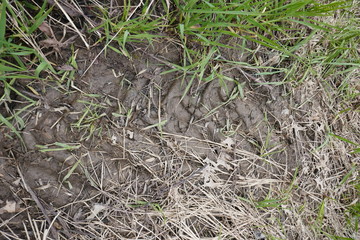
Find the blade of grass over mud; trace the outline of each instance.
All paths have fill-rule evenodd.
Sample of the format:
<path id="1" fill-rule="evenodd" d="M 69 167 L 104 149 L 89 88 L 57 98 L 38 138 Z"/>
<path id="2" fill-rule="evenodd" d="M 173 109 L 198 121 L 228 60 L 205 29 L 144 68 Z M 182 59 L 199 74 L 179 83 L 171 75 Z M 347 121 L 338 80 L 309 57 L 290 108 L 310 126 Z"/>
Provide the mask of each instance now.
<path id="1" fill-rule="evenodd" d="M 317 31 L 315 30 L 313 31 L 304 39 L 300 41 L 296 44 L 293 47 L 289 48 L 289 52 L 294 52 L 296 51 L 309 42 L 310 42 L 317 33 Z"/>
<path id="2" fill-rule="evenodd" d="M 166 124 L 167 120 L 164 120 L 160 122 L 155 124 L 150 125 L 144 128 L 141 129 L 143 130 L 147 130 L 155 127 L 159 128 L 159 130 Z"/>
<path id="3" fill-rule="evenodd" d="M 68 178 L 72 177 L 71 176 L 74 172 L 78 166 L 81 162 L 81 159 L 79 159 L 71 168 L 64 177 L 63 176 L 62 182 L 65 182 Z"/>
<path id="4" fill-rule="evenodd" d="M 78 100 L 77 102 L 85 104 L 89 106 L 91 106 L 101 108 L 106 108 L 106 106 L 102 105 L 102 104 L 90 102 L 85 100 Z"/>
<path id="5" fill-rule="evenodd" d="M 15 88 L 12 85 L 16 79 L 17 78 L 13 78 L 11 82 L 13 83 L 10 84 L 6 82 L 4 82 L 5 88 L 9 89 L 16 93 L 18 95 L 22 97 L 28 101 L 32 104 L 35 104 L 36 102 L 36 101 L 26 96 L 20 92 Z"/>
<path id="6" fill-rule="evenodd" d="M 40 78 L 40 73 L 44 71 L 49 68 L 50 64 L 48 62 L 44 61 L 42 62 L 41 62 L 35 70 L 34 73 L 37 78 Z"/>
<path id="7" fill-rule="evenodd" d="M 27 70 L 25 66 L 23 65 L 20 66 L 16 64 L 11 62 L 4 59 L 0 59 L 1 64 L 0 65 L 0 71 L 7 72 L 5 73 L 9 74 L 9 72 L 16 72 L 16 74 L 19 74 L 19 72 L 24 72 Z M 25 56 L 30 54 L 33 52 L 27 52 L 29 53 L 22 55 Z M 12 54 L 9 54 L 10 56 L 14 54 L 14 52 L 10 53 Z M 4 53 L 4 57 L 9 55 L 5 54 Z M 8 49 L 11 51 L 13 51 L 13 49 Z M 0 76 L 0 77 L 4 77 L 2 76 Z M 5 46 L 6 48 L 6 45 Z"/>
<path id="8" fill-rule="evenodd" d="M 205 73 L 206 68 L 210 61 L 210 60 L 214 54 L 217 50 L 215 47 L 212 47 L 209 51 L 206 57 L 202 59 L 202 61 L 200 63 L 199 76 L 199 80 L 202 81 Z"/>
<path id="9" fill-rule="evenodd" d="M 291 21 L 295 23 L 297 23 L 301 25 L 309 27 L 311 29 L 317 30 L 321 30 L 327 32 L 334 28 L 334 27 L 328 24 L 326 24 L 322 22 L 310 19 L 304 19 L 304 17 L 302 21 L 300 20 L 292 19 Z M 309 36 L 311 36 L 310 34 Z"/>
<path id="10" fill-rule="evenodd" d="M 198 78 L 199 81 L 203 81 L 203 78 L 209 62 L 212 57 L 217 50 L 215 47 L 212 47 L 209 51 L 207 55 L 200 61 L 197 63 L 200 65 L 196 66 L 197 70 L 198 68 L 197 73 L 194 73 L 186 87 L 181 98 L 179 102 L 181 102 L 189 91 L 195 78 Z"/>
<path id="11" fill-rule="evenodd" d="M 229 98 L 224 102 L 223 103 L 219 103 L 219 105 L 210 110 L 203 118 L 204 119 L 208 118 L 209 117 L 215 113 L 220 107 L 225 106 L 234 100 L 238 97 L 243 97 L 243 95 L 244 95 L 242 86 L 239 82 L 237 85 L 238 86 L 234 88 L 230 94 Z"/>
<path id="12" fill-rule="evenodd" d="M 268 38 L 264 36 L 262 36 L 262 33 L 255 33 L 256 35 L 260 40 L 254 38 L 249 36 L 244 36 L 242 37 L 248 40 L 259 44 L 260 45 L 267 47 L 271 49 L 275 49 L 279 51 L 284 53 L 284 56 L 288 56 L 297 57 L 296 55 L 290 52 L 284 47 L 280 44 L 271 39 Z"/>
<path id="13" fill-rule="evenodd" d="M 86 76 L 85 75 L 89 70 L 95 62 L 100 55 L 105 51 L 112 41 L 114 41 L 118 36 L 124 29 L 124 26 L 121 26 L 112 37 L 107 41 L 105 45 L 101 50 L 95 57 L 91 62 L 89 66 L 86 68 L 82 74 L 82 76 Z M 137 5 L 134 10 L 128 14 L 126 16 L 126 22 L 130 21 L 132 17 L 137 9 L 141 4 Z M 125 17 L 125 14 L 121 15 L 124 17 Z"/>
<path id="14" fill-rule="evenodd" d="M 185 68 L 187 65 L 187 59 L 189 62 L 191 66 L 192 64 L 192 58 L 190 52 L 189 54 L 189 49 L 187 47 L 187 39 L 185 35 L 185 28 L 184 24 L 179 24 L 179 26 L 180 38 L 182 42 L 183 54 L 183 67 Z"/>
<path id="15" fill-rule="evenodd" d="M 258 16 L 263 15 L 261 16 L 267 15 L 259 12 L 252 12 L 238 11 L 234 11 L 216 10 L 198 9 L 193 9 L 191 10 L 186 10 L 183 12 L 190 13 L 198 13 L 215 14 L 231 15 L 235 15 L 252 16 Z"/>
<path id="16" fill-rule="evenodd" d="M 81 145 L 76 143 L 77 144 L 72 144 L 56 142 L 52 144 L 42 145 L 36 145 L 36 147 L 38 147 L 40 152 L 50 152 L 55 151 L 72 150 L 80 149 Z"/>
<path id="17" fill-rule="evenodd" d="M 188 83 L 182 95 L 181 100 L 180 98 L 178 105 L 181 102 L 189 91 L 196 77 L 196 76 L 197 75 L 193 74 Z M 182 79 L 185 79 L 185 75 L 186 76 L 184 72 L 184 78 Z"/>
<path id="18" fill-rule="evenodd" d="M 333 240 L 357 240 L 353 238 L 351 238 L 340 236 L 330 234 L 324 231 L 321 231 L 322 233 L 330 239 Z"/>
<path id="19" fill-rule="evenodd" d="M 6 47 L 6 51 L 2 53 L 4 54 L 8 54 L 12 56 L 25 56 L 30 54 L 34 54 L 35 53 L 34 49 L 24 46 L 23 46 L 8 42 L 4 40 L 5 41 L 0 41 L 1 45 L 3 45 Z M 5 61 L 4 58 L 3 60 Z"/>
<path id="20" fill-rule="evenodd" d="M 260 12 L 261 7 L 268 5 L 269 1 L 257 1 L 251 5 L 259 8 L 259 11 L 232 10 L 228 10 L 219 4 L 219 7 L 214 7 L 210 9 L 203 4 L 204 9 L 186 9 L 182 10 L 186 13 L 200 13 L 209 14 L 230 15 L 251 16 L 258 17 L 260 16 L 277 17 L 288 16 L 286 17 L 309 16 L 320 16 L 326 13 L 332 12 L 338 9 L 342 9 L 348 7 L 345 5 L 346 1 L 336 1 L 332 3 L 328 4 L 317 4 L 317 2 L 313 0 L 298 1 L 294 1 L 276 8 L 272 8 L 268 7 L 269 11 L 263 11 L 263 8 Z M 237 5 L 238 8 L 245 9 L 250 9 L 250 0 L 245 3 Z M 313 6 L 303 11 L 305 7 L 310 5 L 313 4 Z"/>
<path id="21" fill-rule="evenodd" d="M 314 153 L 318 151 L 326 146 L 327 146 L 330 141 L 331 136 L 328 134 L 327 134 L 324 141 L 322 142 L 320 146 L 316 147 L 312 152 Z"/>
<path id="22" fill-rule="evenodd" d="M 0 71 L 3 72 L 7 72 L 14 71 L 12 72 L 18 71 L 20 70 L 21 72 L 21 69 L 13 67 L 10 67 L 3 64 L 0 64 Z"/>
<path id="23" fill-rule="evenodd" d="M 21 135 L 13 125 L 0 113 L 0 123 L 4 124 L 18 137 L 23 145 L 24 147 L 25 145 L 25 144 Z"/>

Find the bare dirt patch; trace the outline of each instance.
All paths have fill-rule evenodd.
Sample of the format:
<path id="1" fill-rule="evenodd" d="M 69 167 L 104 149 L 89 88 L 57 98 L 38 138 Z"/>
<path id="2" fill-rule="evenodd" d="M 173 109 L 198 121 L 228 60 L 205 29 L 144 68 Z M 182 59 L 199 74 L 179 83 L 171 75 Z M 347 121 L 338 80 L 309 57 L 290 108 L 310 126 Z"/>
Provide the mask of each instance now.
<path id="1" fill-rule="evenodd" d="M 184 81 L 174 73 L 160 74 L 169 68 L 157 59 L 177 63 L 179 54 L 175 47 L 168 46 L 165 50 L 161 47 L 165 42 L 143 50 L 134 49 L 130 59 L 111 52 L 101 56 L 83 77 L 79 75 L 74 81 L 75 89 L 69 93 L 56 86 L 47 86 L 38 107 L 29 117 L 23 136 L 28 151 L 15 154 L 27 185 L 34 191 L 46 209 L 57 209 L 67 214 L 75 222 L 60 224 L 59 231 L 74 234 L 71 228 L 78 221 L 90 222 L 99 220 L 113 223 L 121 218 L 132 216 L 133 220 L 122 221 L 123 231 L 114 230 L 115 235 L 134 239 L 139 232 L 144 231 L 151 236 L 182 236 L 189 238 L 195 233 L 200 237 L 216 237 L 220 230 L 213 225 L 224 221 L 214 219 L 208 223 L 196 220 L 197 216 L 192 214 L 179 221 L 171 218 L 171 211 L 185 211 L 182 201 L 204 201 L 204 207 L 212 202 L 206 190 L 223 196 L 222 201 L 240 202 L 234 197 L 255 194 L 259 197 L 267 193 L 258 186 L 284 181 L 277 177 L 285 171 L 295 171 L 288 167 L 297 165 L 289 159 L 295 159 L 291 150 L 281 151 L 270 158 L 261 157 L 273 148 L 280 149 L 289 145 L 279 129 L 274 128 L 278 118 L 286 117 L 281 107 L 272 109 L 269 105 L 286 106 L 278 90 L 255 86 L 253 82 L 245 78 L 238 69 L 228 69 L 225 75 L 243 84 L 244 98 L 232 96 L 238 85 L 229 81 L 222 87 L 217 80 L 209 83 L 194 82 L 187 95 L 183 96 L 188 77 Z M 78 53 L 79 72 L 84 71 L 91 59 L 95 57 L 96 51 L 87 52 L 83 50 Z M 55 143 L 64 143 L 77 148 L 70 150 L 39 151 L 60 146 Z M 149 229 L 141 227 L 149 221 L 159 221 L 159 229 Z M 232 229 L 240 219 L 226 219 L 226 229 Z M 157 208 L 157 216 L 145 214 L 148 208 Z M 101 212 L 94 214 L 96 206 L 103 206 Z M 11 195 L 5 186 L 3 196 Z M 89 233 L 98 230 L 95 223 Z M 109 215 L 113 210 L 120 215 Z M 2 168 L 7 169 L 5 161 Z M 184 224 L 188 229 L 178 226 Z M 233 196 L 227 200 L 227 195 Z"/>

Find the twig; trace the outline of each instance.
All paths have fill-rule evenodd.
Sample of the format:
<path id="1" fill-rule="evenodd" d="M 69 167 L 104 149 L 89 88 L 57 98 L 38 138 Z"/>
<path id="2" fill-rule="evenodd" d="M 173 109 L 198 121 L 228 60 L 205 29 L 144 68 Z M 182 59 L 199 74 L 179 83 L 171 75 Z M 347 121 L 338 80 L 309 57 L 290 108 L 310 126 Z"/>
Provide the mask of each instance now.
<path id="1" fill-rule="evenodd" d="M 78 34 L 84 43 L 87 49 L 91 49 L 90 48 L 89 44 L 88 44 L 83 36 L 83 35 L 75 25 L 71 18 L 70 17 L 61 5 L 57 0 L 54 0 L 56 4 L 60 9 L 68 20 L 72 26 Z"/>

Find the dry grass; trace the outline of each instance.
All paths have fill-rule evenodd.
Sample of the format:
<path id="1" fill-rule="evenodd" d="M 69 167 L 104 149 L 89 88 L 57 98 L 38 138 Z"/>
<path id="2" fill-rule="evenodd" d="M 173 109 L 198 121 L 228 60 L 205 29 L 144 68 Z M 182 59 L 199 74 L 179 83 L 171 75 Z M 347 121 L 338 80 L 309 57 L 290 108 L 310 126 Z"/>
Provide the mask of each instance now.
<path id="1" fill-rule="evenodd" d="M 279 128 L 268 126 L 291 142 L 285 145 L 270 142 L 267 147 L 264 140 L 259 152 L 251 152 L 244 149 L 232 135 L 221 142 L 175 134 L 164 131 L 159 127 L 133 129 L 125 127 L 119 128 L 118 124 L 109 120 L 102 133 L 91 137 L 91 143 L 78 139 L 82 147 L 73 154 L 78 163 L 65 169 L 66 176 L 78 174 L 87 179 L 88 189 L 85 184 L 75 200 L 58 208 L 38 198 L 36 192 L 45 190 L 31 189 L 20 167 L 11 184 L 17 204 L 13 210 L 4 207 L 0 209 L 15 214 L 5 219 L 0 215 L 0 235 L 5 239 L 189 239 L 344 239 L 360 239 L 356 221 L 359 221 L 359 215 L 349 213 L 349 208 L 359 203 L 359 193 L 354 186 L 359 186 L 359 153 L 351 153 L 360 144 L 359 85 L 359 71 L 357 62 L 351 71 L 339 61 L 352 51 L 344 52 L 330 64 L 325 57 L 334 56 L 331 47 L 333 43 L 323 42 L 324 32 L 319 31 L 312 36 L 312 40 L 301 46 L 295 53 L 302 61 L 293 60 L 295 74 L 287 73 L 290 77 L 277 86 L 266 88 L 271 90 L 277 88 L 284 93 L 281 100 L 288 108 L 284 118 L 280 112 L 275 117 Z M 106 26 L 95 30 L 104 38 L 104 46 L 83 73 L 87 72 L 100 55 L 126 27 L 121 25 L 115 28 L 111 22 L 114 31 L 108 34 Z M 85 89 L 75 85 L 72 77 L 64 74 L 64 78 L 59 77 L 56 82 L 63 89 L 84 93 Z M 16 26 L 24 41 L 39 53 L 39 59 L 48 60 L 33 35 L 29 36 Z M 70 24 L 65 28 L 79 36 L 86 47 L 91 47 L 90 42 L 67 14 Z M 0 155 L 7 161 L 13 161 L 17 166 L 22 166 L 17 157 L 22 151 L 15 147 Z M 145 16 L 150 13 L 155 4 L 170 9 L 171 1 L 150 1 L 142 11 Z M 131 6 L 123 6 L 120 11 L 129 11 L 125 18 L 129 22 L 143 2 Z M 338 21 L 342 24 L 346 19 L 338 19 L 334 16 L 320 19 L 329 24 Z M 266 48 L 260 45 L 254 50 L 253 65 L 258 64 L 255 55 Z M 110 152 L 101 148 L 102 142 L 109 142 L 112 147 Z M 9 126 L 15 117 L 8 120 L 4 118 L 3 125 Z M 318 55 L 309 58 L 315 52 L 324 52 L 325 58 Z M 207 68 L 200 65 L 196 68 L 203 74 Z M 63 189 L 67 178 L 58 178 Z M 13 221 L 19 215 L 26 215 L 20 222 Z M 184 55 L 192 51 L 183 46 Z M 17 19 L 13 16 L 7 21 L 15 23 Z M 200 84 L 194 79 L 190 88 Z M 101 113 L 91 115 L 97 120 Z M 279 63 L 291 68 L 291 63 Z M 263 79 L 257 78 L 256 83 L 263 83 Z M 86 22 L 92 26 L 92 20 L 87 18 Z M 68 10 L 60 8 L 62 12 L 70 14 Z M 95 1 L 91 1 L 95 6 L 102 5 Z M 124 55 L 128 54 L 126 49 L 121 49 Z M 126 37 L 122 36 L 123 40 L 125 47 Z M 41 98 L 39 92 L 32 92 Z M 46 67 L 50 73 L 52 67 Z M 350 45 L 355 42 L 344 42 Z M 350 56 L 358 56 L 358 52 Z M 0 172 L 1 179 L 5 176 Z"/>

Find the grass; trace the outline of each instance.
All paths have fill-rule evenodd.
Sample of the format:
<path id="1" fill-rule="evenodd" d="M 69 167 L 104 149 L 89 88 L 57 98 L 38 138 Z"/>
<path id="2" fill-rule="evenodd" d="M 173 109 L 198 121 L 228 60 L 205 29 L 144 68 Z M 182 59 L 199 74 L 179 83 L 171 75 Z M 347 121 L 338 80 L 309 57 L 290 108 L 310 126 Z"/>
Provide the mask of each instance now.
<path id="1" fill-rule="evenodd" d="M 101 110 L 104 110 L 106 107 L 106 105 L 100 102 L 97 98 L 98 98 L 102 97 L 96 94 L 92 94 L 87 97 L 89 97 L 95 99 L 90 101 L 84 100 L 78 100 L 78 103 L 83 104 L 84 108 L 78 121 L 73 124 L 72 123 L 72 127 L 77 129 L 78 131 L 82 131 L 83 133 L 81 139 L 81 140 L 85 140 L 87 141 L 96 133 L 99 137 L 101 134 L 102 128 L 98 123 L 102 118 L 106 116 L 105 112 L 101 113 Z"/>
<path id="2" fill-rule="evenodd" d="M 194 70 L 200 79 L 203 79 L 205 66 L 208 61 L 209 56 L 213 55 L 214 50 L 219 46 L 234 47 L 223 44 L 219 44 L 219 40 L 224 37 L 229 37 L 243 40 L 243 46 L 235 46 L 246 49 L 247 44 L 253 43 L 279 51 L 279 58 L 284 60 L 289 57 L 297 57 L 293 52 L 309 41 L 311 37 L 303 39 L 299 32 L 312 27 L 314 31 L 324 30 L 328 32 L 330 27 L 323 23 L 319 22 L 310 23 L 309 16 L 319 16 L 343 7 L 341 2 L 318 6 L 314 5 L 304 11 L 305 7 L 315 3 L 314 1 L 295 1 L 284 5 L 285 1 L 280 1 L 272 3 L 265 1 L 245 1 L 241 4 L 230 4 L 225 2 L 211 3 L 205 1 L 200 4 L 196 1 L 190 1 L 184 5 L 177 4 L 179 11 L 179 29 L 180 37 L 184 50 L 184 63 L 183 68 L 189 67 Z M 198 55 L 197 51 L 188 47 L 191 46 L 190 41 L 199 43 L 204 46 L 209 46 L 207 55 L 203 53 Z M 260 61 L 254 58 L 255 63 Z M 213 61 L 216 61 L 216 57 L 213 57 Z M 192 65 L 186 65 L 187 61 Z M 276 68 L 272 71 L 279 71 Z"/>
<path id="3" fill-rule="evenodd" d="M 70 150 L 74 150 L 80 148 L 80 145 L 75 144 L 71 144 L 55 142 L 54 144 L 48 145 L 39 145 L 35 146 L 38 147 L 40 152 L 48 152 L 59 151 Z"/>
<path id="4" fill-rule="evenodd" d="M 75 189 L 79 171 L 95 187 L 96 193 L 87 199 L 82 189 L 75 200 L 49 212 L 55 221 L 49 223 L 49 216 L 42 217 L 30 204 L 28 213 L 29 223 L 21 227 L 28 238 L 42 239 L 57 232 L 64 238 L 83 239 L 109 238 L 178 239 L 250 239 L 257 235 L 266 236 L 266 239 L 357 239 L 359 235 L 359 121 L 359 101 L 360 37 L 358 0 L 334 1 L 296 0 L 256 1 L 160 0 L 135 2 L 126 0 L 120 5 L 112 1 L 105 3 L 90 0 L 86 3 L 71 1 L 71 10 L 57 1 L 39 4 L 35 1 L 12 1 L 2 0 L 0 5 L 0 126 L 8 131 L 0 130 L 5 142 L 11 142 L 10 147 L 0 145 L 7 157 L 16 160 L 27 153 L 41 156 L 66 151 L 81 155 L 59 182 L 68 184 L 70 190 Z M 157 123 L 137 125 L 132 121 L 143 119 L 143 109 L 151 109 L 151 106 L 127 106 L 125 102 L 116 101 L 118 109 L 108 114 L 112 101 L 101 92 L 91 92 L 86 82 L 103 55 L 110 57 L 114 53 L 125 57 L 132 63 L 144 63 L 134 55 L 139 49 L 153 58 L 146 59 L 146 65 L 151 71 L 152 61 L 163 70 L 160 75 L 164 82 L 169 74 L 182 83 L 182 90 L 174 109 L 188 99 L 189 95 L 205 96 L 204 86 L 215 86 L 215 80 L 227 97 L 214 106 L 201 102 L 196 107 L 204 114 L 189 125 L 184 135 L 165 132 L 174 120 L 164 108 L 157 109 Z M 57 108 L 56 103 L 78 93 L 76 100 L 67 104 L 78 104 L 82 106 L 81 111 L 62 112 L 50 129 L 59 127 L 65 123 L 66 137 L 50 143 L 35 143 L 35 148 L 27 150 L 12 146 L 18 143 L 24 147 L 27 143 L 24 134 L 35 123 L 30 132 L 46 131 L 38 116 Z M 237 111 L 236 105 L 253 101 L 262 108 L 265 118 L 253 126 L 245 126 L 242 122 L 228 116 Z M 141 77 L 137 71 L 133 79 L 124 76 L 133 69 L 119 69 L 115 59 L 111 70 L 124 79 L 116 86 L 127 92 Z M 149 50 L 158 46 L 165 51 L 169 45 L 180 53 L 180 61 L 174 62 Z M 0 234 L 9 239 L 21 239 L 20 233 L 8 222 L 0 225 Z M 215 127 L 210 134 L 220 138 L 204 139 L 186 134 L 207 129 L 213 122 Z M 49 89 L 61 89 L 64 96 L 53 102 L 47 96 Z M 161 99 L 171 88 L 163 90 L 165 84 L 156 88 Z M 91 209 L 101 205 L 106 207 L 94 215 Z M 83 68 L 82 62 L 87 51 L 92 53 Z M 82 217 L 83 212 L 73 213 L 74 209 L 80 209 L 93 218 Z M 126 132 L 131 130 L 133 136 L 129 140 Z M 107 139 L 115 139 L 109 146 Z M 81 154 L 83 149 L 87 148 L 87 154 Z M 284 107 L 289 115 L 283 116 Z M 48 40 L 49 46 L 44 45 L 44 40 Z"/>

